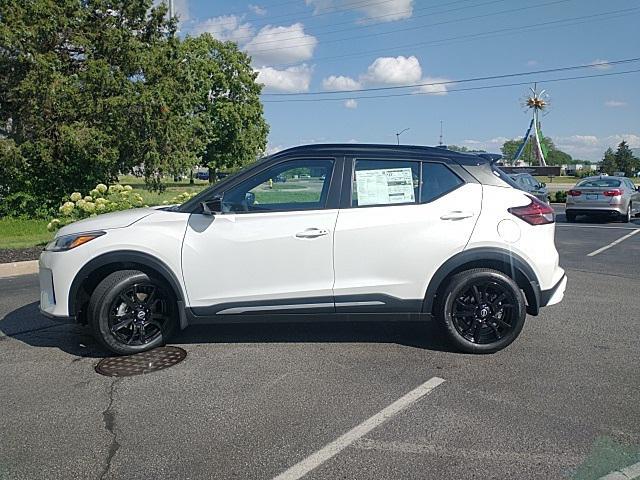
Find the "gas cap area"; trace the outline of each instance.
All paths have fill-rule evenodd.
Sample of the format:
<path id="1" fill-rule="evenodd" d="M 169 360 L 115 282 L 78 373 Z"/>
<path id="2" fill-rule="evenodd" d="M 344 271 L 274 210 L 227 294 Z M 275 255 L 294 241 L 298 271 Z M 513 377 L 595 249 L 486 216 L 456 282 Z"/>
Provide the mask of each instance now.
<path id="1" fill-rule="evenodd" d="M 519 225 L 514 221 L 510 219 L 505 219 L 500 221 L 497 228 L 498 233 L 503 240 L 508 243 L 515 243 L 520 239 L 521 235 L 521 231 Z"/>

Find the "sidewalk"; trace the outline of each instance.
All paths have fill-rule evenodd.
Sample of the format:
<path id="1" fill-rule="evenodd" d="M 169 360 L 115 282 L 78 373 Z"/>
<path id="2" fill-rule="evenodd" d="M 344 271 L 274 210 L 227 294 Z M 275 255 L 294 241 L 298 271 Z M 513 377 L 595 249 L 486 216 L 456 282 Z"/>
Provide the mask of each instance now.
<path id="1" fill-rule="evenodd" d="M 24 261 L 20 262 L 4 263 L 0 264 L 0 278 L 3 278 L 38 273 L 38 260 L 33 260 L 31 261 Z"/>

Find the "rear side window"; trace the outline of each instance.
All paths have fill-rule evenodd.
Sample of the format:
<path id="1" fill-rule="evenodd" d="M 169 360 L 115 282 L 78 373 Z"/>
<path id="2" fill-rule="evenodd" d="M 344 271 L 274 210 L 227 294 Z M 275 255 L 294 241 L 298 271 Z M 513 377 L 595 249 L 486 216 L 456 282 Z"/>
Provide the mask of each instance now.
<path id="1" fill-rule="evenodd" d="M 420 163 L 416 161 L 357 160 L 355 166 L 352 190 L 352 206 L 374 206 L 408 204 L 418 203 L 420 178 Z"/>
<path id="2" fill-rule="evenodd" d="M 456 174 L 454 174 L 445 164 L 425 162 L 422 166 L 422 183 L 420 203 L 427 203 L 453 190 L 464 183 Z"/>

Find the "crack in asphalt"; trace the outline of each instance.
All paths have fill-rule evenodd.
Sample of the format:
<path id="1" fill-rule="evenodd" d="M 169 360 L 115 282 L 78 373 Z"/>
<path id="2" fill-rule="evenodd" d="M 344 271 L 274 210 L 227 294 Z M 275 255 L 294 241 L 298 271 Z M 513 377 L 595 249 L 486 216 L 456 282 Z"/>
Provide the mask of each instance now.
<path id="1" fill-rule="evenodd" d="M 117 433 L 115 432 L 116 422 L 114 406 L 114 401 L 117 383 L 123 378 L 115 378 L 111 384 L 109 390 L 109 402 L 107 408 L 102 412 L 103 418 L 104 426 L 107 431 L 112 436 L 112 440 L 108 450 L 105 466 L 100 476 L 101 480 L 105 479 L 110 470 L 112 461 L 120 447 L 120 445 L 117 440 Z"/>

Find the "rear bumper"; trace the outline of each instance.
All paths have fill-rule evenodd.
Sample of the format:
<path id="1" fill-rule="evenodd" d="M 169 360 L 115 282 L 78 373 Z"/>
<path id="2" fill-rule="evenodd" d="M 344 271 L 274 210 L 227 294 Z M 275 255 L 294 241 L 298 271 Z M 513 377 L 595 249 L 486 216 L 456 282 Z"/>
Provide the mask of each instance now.
<path id="1" fill-rule="evenodd" d="M 540 307 L 554 305 L 561 302 L 564 296 L 567 284 L 567 277 L 565 273 L 555 286 L 550 289 L 546 290 L 542 290 L 540 293 Z"/>
<path id="2" fill-rule="evenodd" d="M 566 209 L 566 213 L 572 213 L 578 215 L 624 215 L 626 212 L 626 208 L 622 205 L 608 205 L 601 207 L 581 207 L 573 205 L 567 205 Z"/>

